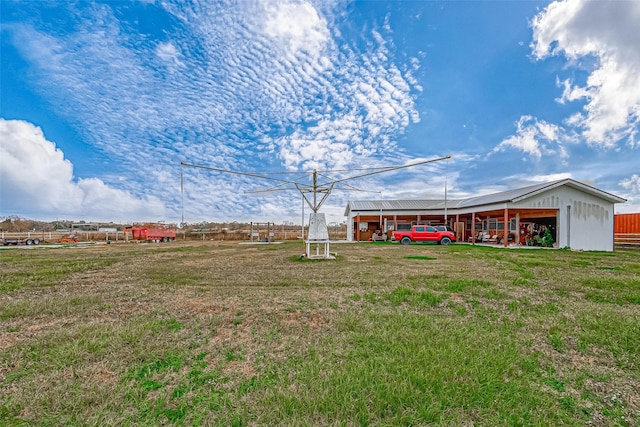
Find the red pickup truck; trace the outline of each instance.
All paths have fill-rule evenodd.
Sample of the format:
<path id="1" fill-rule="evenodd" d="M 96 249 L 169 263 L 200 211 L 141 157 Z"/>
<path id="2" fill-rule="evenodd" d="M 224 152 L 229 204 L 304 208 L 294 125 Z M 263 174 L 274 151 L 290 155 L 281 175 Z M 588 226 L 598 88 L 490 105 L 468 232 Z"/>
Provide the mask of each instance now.
<path id="1" fill-rule="evenodd" d="M 392 240 L 398 241 L 402 244 L 407 245 L 413 242 L 436 242 L 442 245 L 448 245 L 452 242 L 456 242 L 455 234 L 449 231 L 442 231 L 433 226 L 421 225 L 414 225 L 410 231 L 394 231 L 392 235 Z"/>

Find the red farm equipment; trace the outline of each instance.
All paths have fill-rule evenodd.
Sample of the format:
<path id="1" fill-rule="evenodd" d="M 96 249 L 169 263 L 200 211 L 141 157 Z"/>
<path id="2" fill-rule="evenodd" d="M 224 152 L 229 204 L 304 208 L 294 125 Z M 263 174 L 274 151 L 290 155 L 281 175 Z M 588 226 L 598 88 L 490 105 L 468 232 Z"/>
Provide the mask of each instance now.
<path id="1" fill-rule="evenodd" d="M 176 229 L 175 225 L 156 224 L 152 223 L 148 223 L 141 225 L 133 225 L 129 227 L 125 227 L 124 230 L 125 236 L 130 232 L 133 239 L 138 241 L 159 242 L 165 242 L 174 241 L 176 237 Z"/>

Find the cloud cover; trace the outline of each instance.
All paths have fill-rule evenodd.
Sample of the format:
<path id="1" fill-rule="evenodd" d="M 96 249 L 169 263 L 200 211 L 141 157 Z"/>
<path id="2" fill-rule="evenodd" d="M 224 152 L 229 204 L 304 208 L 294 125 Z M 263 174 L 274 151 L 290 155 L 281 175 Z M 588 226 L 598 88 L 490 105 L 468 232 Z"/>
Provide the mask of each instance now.
<path id="1" fill-rule="evenodd" d="M 15 120 L 5 120 L 0 118 L 0 204 L 4 215 L 18 215 L 22 212 L 46 212 L 43 218 L 31 217 L 35 219 L 51 219 L 52 216 L 63 219 L 82 219 L 104 221 L 141 219 L 154 220 L 162 220 L 165 210 L 162 202 L 156 197 L 150 196 L 140 199 L 124 191 L 112 188 L 98 178 L 74 179 L 73 166 L 53 142 L 47 141 L 40 129 L 27 122 Z"/>
<path id="2" fill-rule="evenodd" d="M 430 120 L 423 87 L 430 76 L 420 68 L 427 64 L 431 69 L 428 33 L 420 33 L 420 49 L 404 51 L 402 37 L 395 37 L 397 11 L 377 19 L 352 20 L 357 5 L 345 1 L 215 2 L 186 1 L 48 4 L 43 2 L 21 3 L 19 19 L 3 19 L 3 33 L 27 63 L 31 88 L 101 156 L 109 159 L 110 169 L 96 172 L 96 182 L 138 200 L 162 199 L 162 216 L 175 221 L 181 219 L 180 161 L 242 171 L 326 169 L 397 164 L 409 157 L 401 142 L 405 134 L 419 128 L 410 138 L 427 142 L 418 126 Z M 498 162 L 517 164 L 525 176 L 593 175 L 576 154 L 583 147 L 590 147 L 590 154 L 613 149 L 637 150 L 638 110 L 638 37 L 633 24 L 638 2 L 614 2 L 610 9 L 595 3 L 570 0 L 551 3 L 532 19 L 534 65 L 545 61 L 563 64 L 552 81 L 558 80 L 557 98 L 570 112 L 560 120 L 526 113 L 511 119 L 515 132 L 483 141 L 485 152 L 459 150 L 450 164 L 449 188 L 463 195 L 480 187 L 506 189 L 512 171 L 497 167 Z M 248 178 L 185 168 L 185 220 L 299 220 L 301 198 L 296 192 L 252 194 L 246 192 L 266 186 Z M 385 197 L 421 195 L 428 175 L 432 194 L 440 190 L 445 166 L 435 165 L 418 173 L 385 177 L 383 182 L 372 179 L 353 183 L 360 187 L 385 188 Z M 609 170 L 596 172 L 608 191 L 622 190 L 632 174 L 622 177 Z M 341 213 L 347 198 L 371 195 L 334 192 L 325 208 Z M 422 142 L 424 150 L 448 150 L 446 139 L 440 145 Z M 77 186 L 93 178 L 87 175 L 65 180 Z M 524 163 L 511 160 L 514 153 L 522 152 Z M 68 176 L 64 161 L 58 161 L 62 176 Z M 57 140 L 58 150 L 73 143 Z M 412 18 L 421 26 L 421 12 Z M 79 165 L 82 158 L 65 159 Z M 58 206 L 51 204 L 51 216 Z"/>
<path id="3" fill-rule="evenodd" d="M 577 104 L 578 110 L 566 108 L 572 113 L 557 122 L 524 114 L 515 124 L 515 133 L 504 138 L 493 150 L 491 154 L 515 149 L 523 153 L 523 161 L 541 164 L 542 158 L 570 170 L 576 179 L 597 177 L 608 181 L 607 191 L 621 193 L 629 202 L 616 208 L 621 211 L 632 211 L 640 209 L 640 196 L 634 191 L 637 173 L 617 180 L 615 167 L 606 162 L 597 170 L 589 169 L 588 164 L 594 164 L 600 152 L 611 150 L 629 152 L 627 159 L 640 157 L 637 151 L 640 147 L 637 137 L 640 126 L 640 32 L 637 27 L 640 20 L 640 2 L 608 0 L 604 1 L 563 0 L 552 2 L 531 20 L 533 40 L 530 46 L 533 60 L 540 62 L 553 58 L 565 61 L 555 80 L 561 92 L 555 101 L 561 105 Z M 584 145 L 594 150 L 590 156 L 585 155 Z M 584 158 L 593 157 L 594 162 Z"/>
<path id="4" fill-rule="evenodd" d="M 498 146 L 494 148 L 493 153 L 512 148 L 518 149 L 536 160 L 540 160 L 543 154 L 547 156 L 557 156 L 564 160 L 568 155 L 563 144 L 563 140 L 569 139 L 562 134 L 563 130 L 559 126 L 531 116 L 522 116 L 516 124 L 516 134 L 504 139 Z"/>
<path id="5" fill-rule="evenodd" d="M 170 1 L 154 4 L 139 4 L 140 20 L 123 20 L 119 4 L 83 3 L 65 5 L 58 25 L 35 18 L 5 25 L 18 52 L 28 61 L 38 84 L 34 89 L 58 109 L 58 113 L 71 122 L 82 137 L 114 161 L 114 171 L 102 177 L 107 185 L 133 195 L 160 194 L 175 219 L 180 211 L 179 161 L 237 170 L 341 168 L 369 156 L 378 157 L 398 149 L 395 139 L 411 123 L 420 120 L 413 101 L 420 89 L 411 82 L 410 74 L 419 65 L 413 60 L 399 62 L 380 36 L 374 43 L 342 39 L 339 27 L 344 24 L 343 2 L 311 2 L 303 1 L 263 2 Z M 186 184 L 185 214 L 186 218 L 245 217 L 248 211 L 260 212 L 262 200 L 240 194 L 260 184 L 231 176 L 184 170 Z M 145 13 L 149 18 L 167 24 L 157 33 L 143 26 Z M 274 194 L 273 203 L 286 205 L 296 194 Z M 364 28 L 363 40 L 385 29 Z M 125 181 L 117 177 L 127 175 L 134 177 Z"/>
<path id="6" fill-rule="evenodd" d="M 578 129 L 587 143 L 612 148 L 622 140 L 632 146 L 638 146 L 637 135 L 640 122 L 640 32 L 637 27 L 640 20 L 640 1 L 600 1 L 566 0 L 551 3 L 545 10 L 535 17 L 532 23 L 533 35 L 532 51 L 535 58 L 539 60 L 558 55 L 566 57 L 570 67 L 582 67 L 589 63 L 587 82 L 577 82 L 570 78 L 562 80 L 563 92 L 558 102 L 584 101 L 583 111 L 570 118 L 568 124 Z"/>
<path id="7" fill-rule="evenodd" d="M 574 77 L 557 78 L 557 82 L 562 91 L 556 102 L 563 103 L 582 102 L 581 111 L 572 114 L 559 123 L 548 123 L 544 119 L 526 115 L 521 117 L 516 124 L 516 133 L 500 142 L 494 151 L 503 151 L 508 148 L 518 149 L 538 161 L 543 155 L 567 157 L 566 143 L 583 143 L 607 149 L 615 148 L 621 143 L 626 143 L 631 149 L 640 147 L 637 137 L 640 126 L 640 32 L 637 27 L 640 20 L 640 2 L 626 1 L 602 1 L 564 0 L 553 2 L 532 19 L 533 40 L 531 46 L 533 58 L 540 61 L 553 57 L 563 57 L 566 61 L 565 73 L 570 71 Z M 559 149 L 550 149 L 550 145 L 557 145 Z M 579 78 L 584 72 L 587 78 Z"/>

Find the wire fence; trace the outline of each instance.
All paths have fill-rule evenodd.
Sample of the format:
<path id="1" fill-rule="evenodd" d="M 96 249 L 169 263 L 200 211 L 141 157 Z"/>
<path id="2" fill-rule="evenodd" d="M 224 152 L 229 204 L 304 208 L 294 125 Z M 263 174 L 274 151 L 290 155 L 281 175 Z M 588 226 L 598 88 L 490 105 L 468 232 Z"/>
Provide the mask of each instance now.
<path id="1" fill-rule="evenodd" d="M 292 227 L 267 230 L 256 229 L 252 230 L 200 230 L 180 229 L 176 231 L 176 240 L 227 241 L 279 241 L 302 240 L 302 227 Z M 68 237 L 72 237 L 79 242 L 93 242 L 104 241 L 124 243 L 129 242 L 135 242 L 131 232 L 126 233 L 120 230 L 107 232 L 101 231 L 77 231 L 72 233 L 52 231 L 6 232 L 0 233 L 1 240 L 19 239 L 25 242 L 29 239 L 38 239 L 39 244 L 55 244 Z M 346 240 L 346 227 L 328 227 L 330 240 Z M 305 238 L 307 229 L 305 226 Z"/>
<path id="2" fill-rule="evenodd" d="M 614 233 L 614 245 L 620 247 L 631 247 L 640 248 L 640 233 Z"/>

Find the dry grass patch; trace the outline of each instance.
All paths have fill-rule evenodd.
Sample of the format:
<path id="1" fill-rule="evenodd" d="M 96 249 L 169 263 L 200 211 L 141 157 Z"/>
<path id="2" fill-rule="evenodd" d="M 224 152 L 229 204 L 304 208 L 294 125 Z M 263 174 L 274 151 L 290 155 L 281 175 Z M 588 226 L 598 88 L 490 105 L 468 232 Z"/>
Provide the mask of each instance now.
<path id="1" fill-rule="evenodd" d="M 218 242 L 178 242 L 152 245 L 112 244 L 93 251 L 73 248 L 1 252 L 0 280 L 0 418 L 10 424 L 71 425 L 273 425 L 381 424 L 512 425 L 639 425 L 640 275 L 636 252 L 588 253 L 492 249 L 462 245 L 440 246 L 377 244 L 332 245 L 340 253 L 336 261 L 301 262 L 302 243 L 251 246 Z"/>

